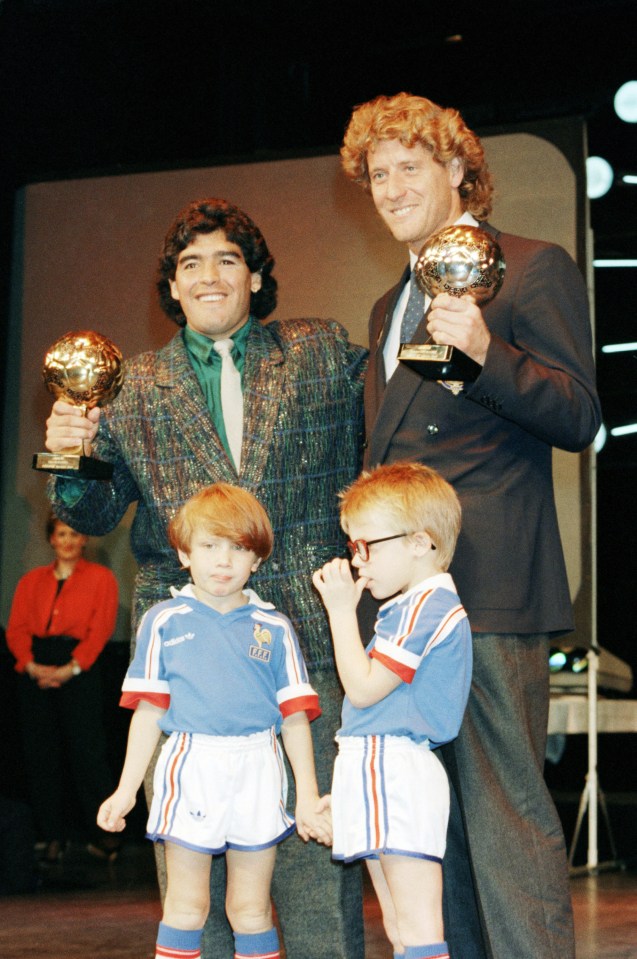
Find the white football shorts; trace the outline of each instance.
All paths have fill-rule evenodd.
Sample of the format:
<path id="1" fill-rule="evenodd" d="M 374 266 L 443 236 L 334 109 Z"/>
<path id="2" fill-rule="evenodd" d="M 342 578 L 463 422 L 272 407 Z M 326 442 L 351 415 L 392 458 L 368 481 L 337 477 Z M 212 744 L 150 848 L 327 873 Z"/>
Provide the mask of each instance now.
<path id="1" fill-rule="evenodd" d="M 445 852 L 449 807 L 449 787 L 446 772 L 441 762 L 425 743 L 416 743 L 407 737 L 384 735 L 337 737 L 339 752 L 335 762 L 332 791 L 333 842 L 332 858 L 347 862 L 361 858 L 378 858 L 381 853 L 417 857 L 441 862 Z"/>
<path id="2" fill-rule="evenodd" d="M 153 797 L 147 827 L 147 837 L 154 841 L 170 841 L 200 852 L 218 854 L 229 848 L 247 851 L 256 851 L 278 843 L 295 830 L 294 818 L 286 813 L 287 779 L 280 747 L 272 729 L 245 736 L 226 737 L 187 733 L 172 733 L 162 748 L 155 770 Z"/>

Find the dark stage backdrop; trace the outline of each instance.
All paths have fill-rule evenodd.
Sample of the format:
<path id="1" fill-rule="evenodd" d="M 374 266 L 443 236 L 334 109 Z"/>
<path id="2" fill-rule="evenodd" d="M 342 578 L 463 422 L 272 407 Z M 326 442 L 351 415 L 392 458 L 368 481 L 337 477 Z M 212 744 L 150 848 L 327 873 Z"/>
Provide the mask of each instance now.
<path id="1" fill-rule="evenodd" d="M 154 287 L 156 261 L 163 236 L 176 213 L 194 197 L 223 196 L 247 211 L 261 228 L 276 259 L 280 293 L 277 317 L 331 316 L 346 325 L 354 341 L 366 344 L 366 320 L 373 301 L 398 278 L 405 262 L 405 251 L 393 240 L 374 212 L 370 197 L 343 177 L 336 154 L 315 157 L 37 183 L 25 187 L 17 197 L 12 315 L 9 329 L 6 412 L 3 436 L 2 515 L 2 623 L 6 620 L 16 581 L 26 570 L 51 559 L 42 531 L 47 511 L 44 476 L 31 470 L 32 454 L 43 449 L 44 422 L 52 401 L 41 380 L 42 359 L 50 344 L 71 329 L 93 329 L 111 338 L 127 357 L 164 344 L 176 330 L 158 308 Z M 584 178 L 584 129 L 579 121 L 563 121 L 532 129 L 505 133 L 487 131 L 483 138 L 498 190 L 491 222 L 504 230 L 561 243 L 589 275 Z M 554 460 L 559 513 L 578 628 L 577 644 L 589 644 L 594 620 L 592 454 L 577 455 L 558 452 Z M 132 511 L 112 534 L 92 542 L 89 555 L 113 568 L 121 584 L 122 606 L 116 639 L 126 641 L 134 565 L 127 544 Z"/>

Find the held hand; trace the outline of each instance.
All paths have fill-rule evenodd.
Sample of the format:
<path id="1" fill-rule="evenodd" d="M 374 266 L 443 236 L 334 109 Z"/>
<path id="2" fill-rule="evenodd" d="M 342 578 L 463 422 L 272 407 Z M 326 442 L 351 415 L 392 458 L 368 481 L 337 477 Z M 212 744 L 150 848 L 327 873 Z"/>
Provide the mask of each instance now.
<path id="1" fill-rule="evenodd" d="M 331 794 L 325 794 L 324 796 L 320 797 L 316 808 L 319 813 L 327 812 L 330 818 L 331 823 Z"/>
<path id="2" fill-rule="evenodd" d="M 53 673 L 52 675 L 37 680 L 37 684 L 39 688 L 43 690 L 48 689 L 58 689 L 62 685 Z"/>
<path id="3" fill-rule="evenodd" d="M 328 613 L 336 612 L 342 609 L 355 609 L 367 583 L 367 578 L 362 576 L 355 580 L 352 575 L 350 563 L 346 559 L 335 558 L 313 573 L 312 581 L 321 596 Z"/>
<path id="4" fill-rule="evenodd" d="M 320 797 L 315 796 L 310 799 L 298 799 L 295 811 L 296 825 L 298 833 L 305 842 L 312 839 L 321 844 L 328 846 L 332 844 L 332 831 L 330 797 Z"/>
<path id="5" fill-rule="evenodd" d="M 55 688 L 59 685 L 54 677 L 58 668 L 54 666 L 44 665 L 32 661 L 25 666 L 25 671 L 34 682 L 36 682 L 40 689 Z"/>
<path id="6" fill-rule="evenodd" d="M 50 680 L 51 685 L 57 688 L 65 684 L 74 677 L 72 663 L 68 662 L 62 666 L 55 668 Z"/>
<path id="7" fill-rule="evenodd" d="M 100 410 L 97 406 L 87 411 L 85 416 L 81 409 L 61 400 L 56 400 L 52 408 L 51 414 L 46 422 L 46 432 L 45 447 L 52 452 L 56 452 L 80 446 L 83 442 L 85 455 L 90 455 L 90 443 L 96 436 L 100 414 Z"/>
<path id="8" fill-rule="evenodd" d="M 456 347 L 480 365 L 484 365 L 491 338 L 491 336 L 480 309 L 471 295 L 456 297 L 443 292 L 434 298 L 427 319 L 427 331 L 435 343 Z"/>
<path id="9" fill-rule="evenodd" d="M 97 823 L 99 827 L 108 832 L 120 832 L 124 830 L 126 824 L 125 817 L 134 806 L 136 797 L 118 788 L 108 799 L 103 802 L 98 811 L 97 818 Z"/>

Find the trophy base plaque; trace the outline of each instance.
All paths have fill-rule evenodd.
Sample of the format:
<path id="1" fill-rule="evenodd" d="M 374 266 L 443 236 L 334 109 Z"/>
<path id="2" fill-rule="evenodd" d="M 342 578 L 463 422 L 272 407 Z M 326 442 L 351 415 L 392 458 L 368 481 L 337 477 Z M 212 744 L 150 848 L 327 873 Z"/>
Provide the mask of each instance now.
<path id="1" fill-rule="evenodd" d="M 451 381 L 472 382 L 477 378 L 483 367 L 468 356 L 452 346 L 431 343 L 425 344 L 404 343 L 399 346 L 398 359 L 416 371 L 426 379 Z"/>
<path id="2" fill-rule="evenodd" d="M 73 478 L 85 480 L 110 480 L 114 471 L 111 463 L 78 453 L 62 452 L 54 453 L 50 452 L 33 454 L 32 469 L 46 472 L 66 478 Z"/>

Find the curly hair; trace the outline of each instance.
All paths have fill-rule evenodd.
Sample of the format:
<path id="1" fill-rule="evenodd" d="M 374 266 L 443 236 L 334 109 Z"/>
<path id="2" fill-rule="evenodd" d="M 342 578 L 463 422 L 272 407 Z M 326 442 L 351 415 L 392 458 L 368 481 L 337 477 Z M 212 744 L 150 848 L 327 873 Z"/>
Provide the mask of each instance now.
<path id="1" fill-rule="evenodd" d="M 458 111 L 441 107 L 427 99 L 403 92 L 391 97 L 381 96 L 355 108 L 348 124 L 340 153 L 342 166 L 346 175 L 369 191 L 370 183 L 366 156 L 380 141 L 397 139 L 409 149 L 418 143 L 431 151 L 435 160 L 445 165 L 456 157 L 463 163 L 464 175 L 459 191 L 463 207 L 479 219 L 484 219 L 491 210 L 493 190 L 492 178 L 485 161 L 483 147 L 477 135 L 467 127 Z"/>
<path id="2" fill-rule="evenodd" d="M 239 246 L 249 271 L 261 275 L 261 288 L 251 294 L 250 313 L 258 319 L 264 319 L 274 310 L 277 300 L 277 281 L 272 275 L 275 262 L 261 233 L 249 216 L 237 207 L 222 199 L 209 198 L 193 201 L 179 213 L 166 235 L 159 261 L 157 287 L 161 307 L 168 317 L 180 326 L 186 326 L 186 319 L 179 302 L 172 297 L 169 281 L 174 280 L 179 254 L 190 245 L 198 234 L 209 234 L 219 230 L 223 231 L 227 240 Z"/>

